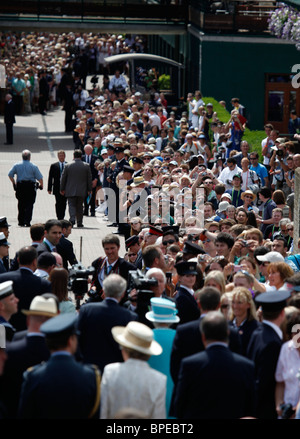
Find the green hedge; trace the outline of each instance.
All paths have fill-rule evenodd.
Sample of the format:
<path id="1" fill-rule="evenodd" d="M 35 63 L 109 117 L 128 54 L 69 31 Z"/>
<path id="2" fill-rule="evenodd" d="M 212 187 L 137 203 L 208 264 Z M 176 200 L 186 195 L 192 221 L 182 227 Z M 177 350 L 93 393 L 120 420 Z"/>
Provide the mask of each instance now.
<path id="1" fill-rule="evenodd" d="M 250 151 L 254 151 L 254 150 L 258 152 L 262 162 L 262 158 L 261 141 L 266 137 L 265 130 L 251 130 L 246 128 L 242 139 L 247 141 L 250 146 Z M 227 123 L 230 118 L 230 113 L 231 109 L 228 111 L 213 98 L 211 97 L 202 97 L 203 101 L 207 104 L 212 102 L 214 111 L 217 112 L 217 116 L 220 121 Z"/>

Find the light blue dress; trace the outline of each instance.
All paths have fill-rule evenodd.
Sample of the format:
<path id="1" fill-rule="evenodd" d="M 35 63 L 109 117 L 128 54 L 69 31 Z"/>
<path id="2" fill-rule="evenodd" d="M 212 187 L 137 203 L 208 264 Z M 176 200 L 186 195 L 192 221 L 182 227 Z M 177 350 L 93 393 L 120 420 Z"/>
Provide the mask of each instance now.
<path id="1" fill-rule="evenodd" d="M 168 415 L 170 406 L 174 383 L 171 376 L 170 371 L 170 363 L 171 353 L 173 342 L 176 332 L 174 329 L 166 328 L 158 328 L 153 330 L 154 336 L 154 340 L 158 342 L 163 348 L 163 352 L 158 356 L 153 356 L 148 360 L 148 364 L 154 369 L 161 372 L 167 376 L 167 381 L 166 404 L 166 409 L 167 417 L 170 418 Z"/>
<path id="2" fill-rule="evenodd" d="M 59 303 L 59 307 L 60 313 L 73 313 L 77 312 L 76 309 L 75 305 L 72 301 L 68 300 L 67 300 Z"/>

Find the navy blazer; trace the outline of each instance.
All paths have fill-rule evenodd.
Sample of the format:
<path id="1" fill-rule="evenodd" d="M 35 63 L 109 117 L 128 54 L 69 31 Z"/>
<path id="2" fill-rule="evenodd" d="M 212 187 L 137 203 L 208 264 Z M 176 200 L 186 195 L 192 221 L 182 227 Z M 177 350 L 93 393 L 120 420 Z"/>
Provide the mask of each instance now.
<path id="1" fill-rule="evenodd" d="M 59 161 L 52 164 L 51 165 L 49 170 L 48 179 L 48 186 L 47 191 L 52 191 L 54 195 L 59 195 L 60 193 L 60 182 L 61 176 L 60 167 L 60 163 Z M 67 163 L 65 161 L 64 165 Z"/>
<path id="2" fill-rule="evenodd" d="M 136 266 L 128 262 L 123 258 L 119 258 L 118 274 L 123 277 L 126 281 L 128 281 L 129 271 L 133 270 L 137 270 Z M 101 257 L 93 261 L 91 265 L 95 268 L 95 271 L 92 278 L 93 286 L 95 286 L 97 291 L 98 292 L 102 291 L 102 288 L 100 283 L 98 279 L 98 275 L 100 271 L 100 269 L 104 259 L 104 257 Z"/>
<path id="3" fill-rule="evenodd" d="M 171 365 L 170 369 L 172 378 L 175 384 L 178 380 L 178 376 L 182 359 L 184 358 L 202 351 L 205 349 L 202 339 L 200 328 L 200 321 L 205 316 L 200 316 L 199 319 L 177 326 L 171 353 Z M 231 327 L 229 329 L 229 349 L 234 352 L 240 354 L 242 353 L 242 345 L 240 336 L 235 328 Z"/>
<path id="4" fill-rule="evenodd" d="M 122 362 L 123 358 L 119 346 L 112 337 L 111 330 L 113 326 L 126 326 L 131 320 L 137 320 L 137 314 L 121 306 L 113 300 L 106 299 L 100 303 L 89 303 L 81 306 L 78 319 L 78 328 L 80 332 L 79 341 L 79 349 L 84 363 L 92 363 L 97 365 L 102 373 L 105 365 L 114 362 Z"/>
<path id="5" fill-rule="evenodd" d="M 20 311 L 23 309 L 29 309 L 32 300 L 36 295 L 40 295 L 44 293 L 51 293 L 52 291 L 51 283 L 47 280 L 39 277 L 35 275 L 29 270 L 25 268 L 20 267 L 17 271 L 11 271 L 0 275 L 0 283 L 10 280 L 13 280 L 13 285 L 14 293 L 19 300 L 18 307 L 18 312 L 11 317 L 10 322 L 15 328 L 18 331 L 23 330 L 27 328 L 26 321 L 26 316 Z"/>
<path id="6" fill-rule="evenodd" d="M 76 361 L 72 355 L 51 355 L 50 359 L 45 363 L 36 366 L 32 369 L 25 372 L 21 393 L 18 415 L 19 418 L 28 419 L 88 419 L 93 412 L 94 416 L 99 418 L 99 392 L 100 384 L 96 379 L 96 369 L 90 365 L 83 365 Z"/>
<path id="7" fill-rule="evenodd" d="M 250 339 L 247 352 L 247 357 L 252 360 L 255 364 L 256 392 L 256 417 L 264 419 L 277 419 L 275 399 L 275 385 L 276 387 L 275 375 L 276 367 L 282 344 L 282 341 L 273 328 L 267 324 L 262 323 L 253 333 Z"/>
<path id="8" fill-rule="evenodd" d="M 6 351 L 8 358 L 5 364 L 4 373 L 0 381 L 0 392 L 2 396 L 2 399 L 6 405 L 9 418 L 16 418 L 17 416 L 18 406 L 24 372 L 30 367 L 38 364 L 49 359 L 50 355 L 50 352 L 46 344 L 45 339 L 42 335 L 26 335 L 17 341 L 13 341 L 7 345 Z"/>
<path id="9" fill-rule="evenodd" d="M 69 262 L 71 266 L 75 264 L 78 262 L 75 255 L 72 242 L 63 236 L 61 236 L 60 240 L 56 247 L 57 251 L 61 256 L 63 260 L 63 265 L 65 269 L 68 269 L 68 262 Z"/>
<path id="10" fill-rule="evenodd" d="M 226 346 L 220 345 L 214 345 L 207 347 L 204 351 L 186 358 L 182 362 L 180 370 L 178 384 L 176 388 L 175 401 L 175 416 L 179 419 L 237 419 L 248 416 L 253 416 L 254 412 L 254 390 L 255 386 L 254 377 L 254 363 L 246 358 L 232 352 Z"/>
<path id="11" fill-rule="evenodd" d="M 89 163 L 92 175 L 92 180 L 97 179 L 98 179 L 98 172 L 96 168 L 95 167 L 95 163 L 98 159 L 97 155 L 92 154 L 90 163 Z M 87 160 L 87 156 L 84 154 L 82 157 L 82 161 L 88 163 Z"/>
<path id="12" fill-rule="evenodd" d="M 177 291 L 177 293 L 175 297 L 177 310 L 178 310 L 178 316 L 180 317 L 180 321 L 178 325 L 194 320 L 198 319 L 200 315 L 200 311 L 197 303 L 195 297 L 190 294 L 188 290 L 180 286 Z"/>

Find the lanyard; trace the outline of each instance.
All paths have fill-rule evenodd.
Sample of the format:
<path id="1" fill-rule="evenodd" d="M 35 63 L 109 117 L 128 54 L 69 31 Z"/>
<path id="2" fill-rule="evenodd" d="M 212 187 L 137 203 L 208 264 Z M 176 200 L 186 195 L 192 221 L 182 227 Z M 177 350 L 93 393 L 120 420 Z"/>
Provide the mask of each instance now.
<path id="1" fill-rule="evenodd" d="M 238 207 L 238 203 L 240 192 L 240 190 L 236 191 L 238 192 L 236 200 L 235 207 Z M 232 203 L 233 205 L 233 198 L 234 192 L 237 192 L 233 189 L 232 188 L 232 193 L 231 197 Z"/>

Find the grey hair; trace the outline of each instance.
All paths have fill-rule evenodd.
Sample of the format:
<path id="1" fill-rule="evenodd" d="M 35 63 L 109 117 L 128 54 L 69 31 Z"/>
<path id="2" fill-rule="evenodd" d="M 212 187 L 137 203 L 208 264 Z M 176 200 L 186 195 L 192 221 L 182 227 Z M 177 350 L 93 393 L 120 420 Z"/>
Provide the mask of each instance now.
<path id="1" fill-rule="evenodd" d="M 127 283 L 125 279 L 119 275 L 113 273 L 104 279 L 103 284 L 103 290 L 105 294 L 105 296 L 110 297 L 116 298 L 117 299 L 121 297 L 124 293 L 125 292 L 127 287 Z"/>
<path id="2" fill-rule="evenodd" d="M 30 160 L 31 156 L 31 152 L 27 149 L 25 150 L 23 150 L 22 153 L 22 159 L 25 160 Z"/>
<path id="3" fill-rule="evenodd" d="M 283 226 L 281 225 L 286 226 L 287 224 L 291 224 L 291 220 L 288 218 L 284 218 L 279 221 L 279 226 Z"/>
<path id="4" fill-rule="evenodd" d="M 166 283 L 166 277 L 164 272 L 159 268 L 154 267 L 150 269 L 149 269 L 146 274 L 145 277 L 148 278 L 152 278 L 152 275 L 155 274 L 162 274 L 164 279 L 164 283 Z"/>

